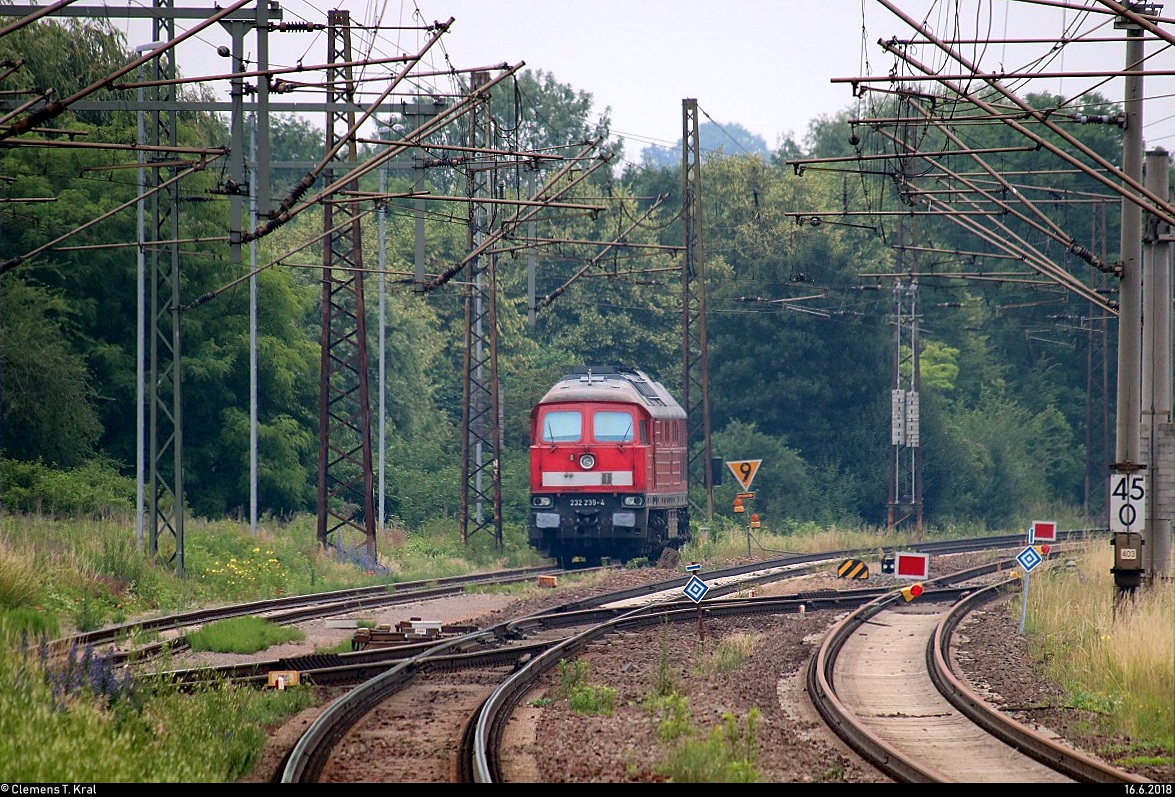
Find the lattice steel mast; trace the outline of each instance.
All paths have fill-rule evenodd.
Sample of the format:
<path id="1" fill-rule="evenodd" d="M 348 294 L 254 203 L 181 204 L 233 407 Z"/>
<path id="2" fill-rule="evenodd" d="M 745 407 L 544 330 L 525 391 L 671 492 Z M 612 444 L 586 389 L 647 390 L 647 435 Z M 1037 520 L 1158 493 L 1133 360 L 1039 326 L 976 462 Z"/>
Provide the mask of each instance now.
<path id="1" fill-rule="evenodd" d="M 154 155 L 161 163 L 151 170 L 155 187 L 168 183 L 167 187 L 152 194 L 149 207 L 153 222 L 145 233 L 150 239 L 144 242 L 149 254 L 151 278 L 149 308 L 152 332 L 149 350 L 149 428 L 148 511 L 151 519 L 148 536 L 149 555 L 171 563 L 178 574 L 184 575 L 184 505 L 181 396 L 182 390 L 180 310 L 179 215 L 179 185 L 170 182 L 179 168 L 168 164 L 168 155 Z M 178 145 L 176 84 L 165 82 L 176 78 L 175 49 L 165 49 L 152 62 L 152 77 L 157 83 L 152 88 L 152 99 L 159 104 L 150 114 L 150 145 Z M 154 42 L 175 39 L 175 16 L 160 13 L 153 18 Z M 154 9 L 173 9 L 172 0 L 155 0 Z"/>
<path id="2" fill-rule="evenodd" d="M 367 556 L 376 557 L 374 487 L 361 240 L 358 202 L 324 202 L 324 228 L 322 294 L 322 326 L 319 441 L 318 538 L 325 548 L 333 541 L 337 549 L 347 549 L 342 536 L 347 528 L 362 532 Z M 328 13 L 329 67 L 327 74 L 327 97 L 326 152 L 331 153 L 340 139 L 339 127 L 348 138 L 331 160 L 354 167 L 358 161 L 354 127 L 355 87 L 352 67 L 349 11 L 334 10 Z M 334 183 L 333 170 L 328 166 L 324 173 L 327 185 Z M 344 191 L 357 191 L 357 180 L 344 186 Z"/>
<path id="3" fill-rule="evenodd" d="M 463 544 L 474 534 L 485 532 L 492 534 L 496 550 L 502 549 L 501 492 L 500 464 L 502 443 L 501 414 L 497 368 L 496 280 L 495 255 L 478 254 L 469 264 L 470 278 L 465 287 L 465 343 L 463 384 L 461 533 Z M 494 227 L 494 205 L 485 201 L 496 187 L 494 155 L 485 163 L 472 162 L 467 187 L 470 200 L 468 204 L 468 244 L 472 252 Z M 471 148 L 491 149 L 492 124 L 488 93 L 471 112 L 470 143 Z M 488 72 L 474 72 L 471 91 L 476 96 L 489 82 Z"/>
<path id="4" fill-rule="evenodd" d="M 701 190 L 697 99 L 683 99 L 682 173 L 682 212 L 684 253 L 682 272 L 682 302 L 683 356 L 682 397 L 687 416 L 689 452 L 688 457 L 688 481 L 691 485 L 704 484 L 706 497 L 705 509 L 707 520 L 713 517 L 713 474 L 711 468 L 711 440 L 707 344 L 706 339 L 705 276 L 702 237 Z"/>

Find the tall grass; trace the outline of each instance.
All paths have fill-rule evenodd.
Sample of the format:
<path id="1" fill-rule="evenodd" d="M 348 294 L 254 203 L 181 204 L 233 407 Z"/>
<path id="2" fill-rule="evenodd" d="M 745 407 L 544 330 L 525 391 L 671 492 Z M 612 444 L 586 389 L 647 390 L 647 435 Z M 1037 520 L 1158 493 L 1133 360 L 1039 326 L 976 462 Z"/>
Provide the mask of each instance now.
<path id="1" fill-rule="evenodd" d="M 108 687 L 119 680 L 102 663 L 87 656 L 64 671 L 47 665 L 37 654 L 38 641 L 109 624 L 202 606 L 471 572 L 517 563 L 536 564 L 542 561 L 526 544 L 525 532 L 512 534 L 510 545 L 500 552 L 488 539 L 463 549 L 455 523 L 413 535 L 399 529 L 382 534 L 377 544 L 380 559 L 338 556 L 319 545 L 314 517 L 264 523 L 256 535 L 240 522 L 189 519 L 185 526 L 185 575 L 180 577 L 170 563 L 154 561 L 140 548 L 131 519 L 108 516 L 66 520 L 35 514 L 0 514 L 0 782 L 232 782 L 250 772 L 263 748 L 266 726 L 314 701 L 310 687 L 267 691 L 210 684 L 193 696 L 166 684 L 148 684 L 132 692 Z M 206 631 L 209 648 L 253 651 L 288 638 L 290 629 L 270 626 L 238 628 L 256 618 L 243 618 Z"/>
<path id="2" fill-rule="evenodd" d="M 754 783 L 758 776 L 757 768 L 758 748 L 756 732 L 761 713 L 758 708 L 752 708 L 743 724 L 730 711 L 722 714 L 722 724 L 714 727 L 705 735 L 696 732 L 681 739 L 671 747 L 665 758 L 654 767 L 654 771 L 676 783 Z"/>
<path id="3" fill-rule="evenodd" d="M 44 591 L 44 583 L 34 563 L 31 559 L 0 540 L 0 609 L 10 609 L 35 605 L 41 601 Z"/>
<path id="4" fill-rule="evenodd" d="M 1145 745 L 1160 747 L 1175 757 L 1175 585 L 1171 581 L 1142 585 L 1131 597 L 1119 594 L 1112 575 L 1113 548 L 1103 541 L 1087 543 L 1068 559 L 1072 565 L 1055 567 L 1030 577 L 1025 628 L 1034 655 L 1041 661 L 1045 673 L 1065 686 L 1077 705 L 1094 710 L 1102 730 L 1130 736 Z"/>
<path id="5" fill-rule="evenodd" d="M 172 564 L 152 561 L 139 545 L 130 519 L 83 519 L 67 521 L 44 516 L 0 514 L 0 612 L 21 608 L 58 618 L 62 629 L 84 631 L 145 615 L 187 610 L 195 607 L 412 580 L 421 580 L 507 566 L 540 564 L 543 560 L 526 543 L 525 531 L 513 533 L 502 551 L 497 550 L 488 535 L 463 547 L 455 524 L 437 524 L 410 534 L 400 528 L 383 532 L 377 542 L 378 561 L 325 549 L 318 542 L 315 517 L 300 516 L 286 523 L 266 522 L 254 535 L 245 523 L 191 518 L 185 523 L 185 577 L 178 577 Z"/>
<path id="6" fill-rule="evenodd" d="M 262 749 L 267 724 L 311 704 L 313 696 L 309 687 L 265 691 L 210 684 L 194 697 L 180 693 L 175 685 L 142 684 L 132 689 L 110 687 L 118 679 L 63 679 L 61 673 L 18 647 L 0 645 L 0 781 L 34 783 L 91 782 L 109 783 L 150 782 L 231 782 L 249 773 Z M 85 669 L 85 675 L 93 674 L 94 666 Z"/>
<path id="7" fill-rule="evenodd" d="M 717 515 L 712 521 L 698 522 L 693 525 L 693 540 L 680 550 L 684 561 L 729 561 L 748 557 L 761 558 L 832 551 L 867 550 L 909 545 L 916 541 L 912 532 L 903 529 L 890 532 L 874 527 L 852 527 L 811 523 L 789 520 L 773 523 L 765 520 L 759 529 L 749 529 L 745 521 Z M 926 530 L 926 537 L 940 536 L 944 538 L 990 534 L 977 528 L 961 529 L 953 527 L 947 530 Z"/>
<path id="8" fill-rule="evenodd" d="M 192 650 L 247 654 L 263 650 L 274 645 L 305 639 L 305 633 L 296 627 L 279 625 L 260 617 L 242 616 L 222 620 L 206 625 L 185 637 Z"/>

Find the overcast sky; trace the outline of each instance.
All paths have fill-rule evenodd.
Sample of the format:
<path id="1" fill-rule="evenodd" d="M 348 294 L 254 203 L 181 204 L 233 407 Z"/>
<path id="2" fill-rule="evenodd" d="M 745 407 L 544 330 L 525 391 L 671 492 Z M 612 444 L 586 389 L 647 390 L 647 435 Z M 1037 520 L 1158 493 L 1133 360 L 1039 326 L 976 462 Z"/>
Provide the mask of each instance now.
<path id="1" fill-rule="evenodd" d="M 1079 33 L 1121 38 L 1110 17 L 1021 0 L 659 0 L 352 0 L 321 4 L 297 0 L 279 0 L 286 19 L 325 23 L 330 8 L 348 9 L 353 23 L 383 26 L 371 44 L 357 31 L 352 44 L 362 54 L 370 45 L 372 57 L 419 51 L 427 37 L 423 32 L 404 29 L 453 18 L 451 30 L 428 52 L 427 67 L 442 70 L 509 64 L 551 73 L 557 81 L 594 96 L 597 114 L 610 109 L 614 132 L 626 138 L 629 159 L 651 144 L 672 146 L 681 136 L 683 98 L 697 99 L 701 122 L 741 125 L 773 148 L 788 135 L 801 142 L 811 120 L 855 106 L 851 86 L 837 79 L 888 75 L 896 60 L 878 45 L 878 39 L 909 38 L 915 30 L 887 5 L 942 35 L 984 39 L 1057 39 Z M 1092 72 L 1124 68 L 1126 46 L 1120 41 L 1074 44 L 1057 52 L 1048 63 L 1037 61 L 1052 48 L 1039 41 L 1029 44 L 961 45 L 984 72 L 1032 70 L 1056 73 Z M 1146 81 L 1145 139 L 1148 147 L 1175 148 L 1175 77 L 1150 76 Z M 271 64 L 323 63 L 327 38 L 321 33 L 271 36 Z M 229 42 L 226 33 L 215 27 L 182 48 L 179 63 L 186 76 L 224 72 L 227 62 L 214 56 L 216 45 Z M 1096 77 L 1038 78 L 1026 89 L 1072 96 L 1095 86 Z M 1175 71 L 1175 49 L 1150 43 L 1148 69 Z M 1119 76 L 1097 89 L 1111 100 L 1121 101 L 1124 81 Z M 945 56 L 930 46 L 916 53 L 923 64 L 943 65 Z M 150 36 L 119 21 L 132 47 Z M 1073 0 L 1072 4 L 1104 9 L 1097 0 Z"/>

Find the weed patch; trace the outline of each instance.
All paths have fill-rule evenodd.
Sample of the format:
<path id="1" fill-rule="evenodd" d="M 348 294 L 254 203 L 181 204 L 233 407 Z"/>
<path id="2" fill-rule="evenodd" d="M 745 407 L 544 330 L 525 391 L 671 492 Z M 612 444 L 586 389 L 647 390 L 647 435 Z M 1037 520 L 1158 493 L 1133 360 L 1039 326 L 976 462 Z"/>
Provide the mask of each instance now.
<path id="1" fill-rule="evenodd" d="M 653 769 L 656 773 L 678 783 L 754 783 L 758 776 L 756 765 L 758 752 L 755 728 L 760 716 L 758 709 L 751 709 L 744 726 L 730 713 L 723 714 L 723 724 L 714 728 L 702 738 L 686 737 L 673 747 L 668 756 Z"/>
<path id="2" fill-rule="evenodd" d="M 616 699 L 616 690 L 606 686 L 594 685 L 588 682 L 591 667 L 585 662 L 577 660 L 571 662 L 562 659 L 559 663 L 560 684 L 556 692 L 557 698 L 567 700 L 570 710 L 576 713 L 611 716 L 614 712 Z"/>
<path id="3" fill-rule="evenodd" d="M 193 651 L 208 651 L 222 653 L 237 653 L 244 654 L 256 652 L 277 644 L 305 639 L 305 633 L 294 627 L 280 626 L 258 617 L 245 616 L 225 619 L 208 625 L 185 637 Z"/>

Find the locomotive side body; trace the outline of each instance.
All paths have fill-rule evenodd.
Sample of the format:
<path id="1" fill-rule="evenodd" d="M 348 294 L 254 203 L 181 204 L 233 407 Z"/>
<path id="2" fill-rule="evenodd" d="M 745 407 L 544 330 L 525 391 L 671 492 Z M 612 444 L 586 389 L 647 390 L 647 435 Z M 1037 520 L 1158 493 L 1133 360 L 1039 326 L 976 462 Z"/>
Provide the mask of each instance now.
<path id="1" fill-rule="evenodd" d="M 638 557 L 656 558 L 665 547 L 679 547 L 689 539 L 687 481 L 687 414 L 662 385 L 641 371 L 627 372 L 608 367 L 578 367 L 559 380 L 533 408 L 530 417 L 530 483 L 529 544 L 567 567 L 578 557 L 597 565 L 604 556 L 625 562 Z"/>

